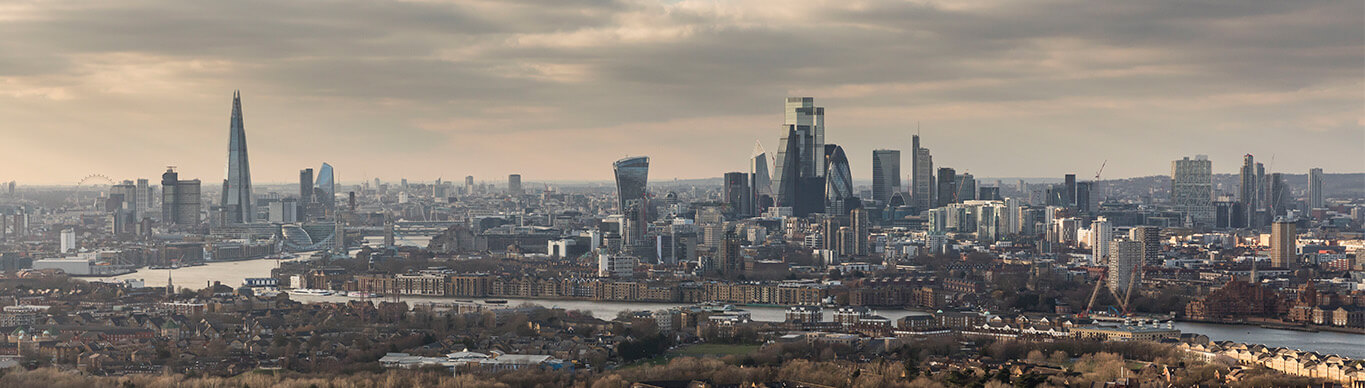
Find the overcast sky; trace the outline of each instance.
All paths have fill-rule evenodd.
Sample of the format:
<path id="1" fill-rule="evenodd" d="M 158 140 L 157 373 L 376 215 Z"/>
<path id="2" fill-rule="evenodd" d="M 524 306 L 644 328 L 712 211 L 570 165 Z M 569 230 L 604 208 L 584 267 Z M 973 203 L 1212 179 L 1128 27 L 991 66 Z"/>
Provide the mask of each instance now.
<path id="1" fill-rule="evenodd" d="M 1090 175 L 1106 160 L 1105 177 L 1169 174 L 1171 159 L 1208 153 L 1217 172 L 1234 172 L 1245 153 L 1252 153 L 1272 171 L 1303 173 L 1315 166 L 1332 173 L 1365 171 L 1365 2 L 1281 0 L 807 1 L 494 0 L 484 1 L 380 1 L 182 0 L 53 1 L 0 0 L 0 179 L 30 184 L 72 183 L 93 172 L 116 179 L 157 178 L 167 165 L 177 165 L 183 175 L 215 183 L 224 177 L 232 90 L 241 90 L 254 181 L 294 182 L 298 169 L 332 163 L 343 181 L 374 178 L 504 180 L 507 173 L 522 173 L 525 180 L 609 180 L 612 161 L 628 155 L 652 156 L 651 179 L 710 177 L 745 169 L 756 140 L 775 153 L 785 96 L 811 96 L 826 109 L 827 141 L 844 145 L 857 180 L 869 178 L 872 148 L 902 149 L 908 174 L 910 135 L 918 126 L 937 163 L 982 177 Z"/>

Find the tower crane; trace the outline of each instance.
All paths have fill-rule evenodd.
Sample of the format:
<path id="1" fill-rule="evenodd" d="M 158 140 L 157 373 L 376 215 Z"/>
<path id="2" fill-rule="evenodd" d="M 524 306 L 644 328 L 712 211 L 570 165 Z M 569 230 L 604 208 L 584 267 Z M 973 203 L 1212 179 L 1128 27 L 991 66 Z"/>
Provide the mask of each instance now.
<path id="1" fill-rule="evenodd" d="M 1101 274 L 1101 276 L 1097 279 L 1096 284 L 1093 290 L 1086 308 L 1083 313 L 1088 314 L 1092 311 L 1100 289 L 1103 285 L 1107 274 L 1107 270 L 1106 272 Z"/>
<path id="2" fill-rule="evenodd" d="M 1127 316 L 1130 310 L 1130 300 L 1134 289 L 1137 283 L 1137 280 L 1142 270 L 1141 266 L 1135 266 L 1131 274 L 1128 286 L 1126 290 L 1124 299 L 1121 305 L 1124 315 Z"/>
<path id="3" fill-rule="evenodd" d="M 1099 199 L 1094 202 L 1096 203 L 1102 202 L 1108 197 L 1107 193 L 1101 194 L 1101 191 L 1098 186 L 1100 184 L 1102 172 L 1107 164 L 1107 159 L 1102 162 L 1093 179 L 1092 187 L 1092 191 L 1096 194 L 1100 195 Z M 1097 210 L 1096 208 L 1091 210 Z"/>

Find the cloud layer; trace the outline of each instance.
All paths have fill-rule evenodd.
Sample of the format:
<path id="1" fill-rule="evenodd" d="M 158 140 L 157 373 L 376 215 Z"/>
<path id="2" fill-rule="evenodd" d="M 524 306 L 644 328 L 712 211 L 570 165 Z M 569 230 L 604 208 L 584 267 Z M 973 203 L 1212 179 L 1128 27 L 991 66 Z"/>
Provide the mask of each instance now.
<path id="1" fill-rule="evenodd" d="M 343 178 L 426 179 L 472 176 L 493 181 L 508 173 L 522 173 L 528 181 L 610 179 L 610 162 L 626 155 L 651 155 L 655 178 L 714 176 L 743 169 L 755 139 L 775 151 L 783 96 L 814 96 L 827 109 L 828 141 L 844 145 L 857 179 L 868 177 L 872 148 L 909 149 L 909 135 L 918 125 L 937 162 L 982 176 L 1052 176 L 1074 171 L 1086 176 L 1107 159 L 1106 176 L 1165 174 L 1172 158 L 1209 153 L 1218 172 L 1234 171 L 1241 154 L 1254 153 L 1274 171 L 1360 171 L 1365 162 L 1365 3 L 1358 1 L 928 1 L 666 1 L 624 0 L 404 1 L 231 1 L 136 0 L 112 2 L 62 1 L 0 2 L 0 82 L 0 131 L 4 136 L 0 180 L 62 184 L 96 172 L 119 178 L 153 177 L 167 164 L 211 183 L 223 177 L 230 92 L 241 88 L 256 181 L 289 182 L 298 169 L 331 161 Z"/>

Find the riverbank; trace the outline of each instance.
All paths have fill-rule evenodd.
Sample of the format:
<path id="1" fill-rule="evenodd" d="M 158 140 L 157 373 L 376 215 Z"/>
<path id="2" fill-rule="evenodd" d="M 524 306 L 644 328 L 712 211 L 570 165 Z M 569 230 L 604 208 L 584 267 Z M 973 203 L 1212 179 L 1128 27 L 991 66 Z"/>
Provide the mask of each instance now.
<path id="1" fill-rule="evenodd" d="M 1180 321 L 1174 326 L 1184 332 L 1203 334 L 1214 340 L 1263 344 L 1269 346 L 1309 350 L 1325 354 L 1335 354 L 1365 360 L 1365 334 L 1345 333 L 1329 331 L 1311 332 L 1261 327 L 1257 325 L 1211 323 Z M 155 270 L 143 269 L 131 274 L 102 278 L 115 280 L 142 279 L 147 287 L 164 287 L 170 279 L 177 287 L 201 288 L 216 281 L 234 287 L 239 286 L 245 278 L 269 277 L 278 262 L 270 259 L 230 262 L 211 262 L 206 265 L 170 270 Z M 544 307 L 587 311 L 600 318 L 611 319 L 623 311 L 659 310 L 692 305 L 685 303 L 622 302 L 579 300 L 526 299 L 498 297 L 509 301 L 502 305 L 476 302 L 490 307 L 513 306 L 528 303 Z M 786 307 L 747 306 L 735 305 L 750 312 L 753 321 L 780 322 L 785 320 Z M 298 296 L 290 295 L 291 299 L 306 303 L 329 302 L 342 302 L 367 299 L 339 296 Z M 927 314 L 927 312 L 891 308 L 877 309 L 875 313 L 893 321 L 914 314 Z M 473 298 L 458 298 L 403 296 L 401 300 L 412 302 L 448 303 Z M 367 298 L 371 301 L 388 300 L 383 297 Z M 826 313 L 826 320 L 832 319 L 832 314 Z"/>
<path id="2" fill-rule="evenodd" d="M 1209 320 L 1197 320 L 1185 318 L 1177 318 L 1176 321 L 1181 322 L 1238 326 L 1257 327 L 1267 329 L 1306 332 L 1310 333 L 1325 332 L 1348 334 L 1365 335 L 1365 329 L 1325 325 L 1319 325 L 1308 323 L 1294 323 L 1277 320 L 1239 320 L 1231 321 Z"/>
<path id="3" fill-rule="evenodd" d="M 1333 354 L 1356 359 L 1365 359 L 1365 335 L 1324 331 L 1320 332 L 1311 332 L 1266 328 L 1254 325 L 1188 322 L 1189 321 L 1176 321 L 1173 326 L 1183 332 L 1205 335 L 1214 341 L 1230 341 L 1251 344 L 1259 344 L 1271 347 L 1280 347 L 1317 352 L 1321 354 Z"/>
<path id="4" fill-rule="evenodd" d="M 203 265 L 189 266 L 172 269 L 160 269 L 142 268 L 130 273 L 111 276 L 83 278 L 89 281 L 97 280 L 106 281 L 141 280 L 148 287 L 165 287 L 169 282 L 178 287 L 197 289 L 207 287 L 215 282 L 235 288 L 241 286 L 246 278 L 270 277 L 273 269 L 277 267 L 278 261 L 271 257 L 251 260 L 225 261 L 215 261 L 207 262 Z"/>

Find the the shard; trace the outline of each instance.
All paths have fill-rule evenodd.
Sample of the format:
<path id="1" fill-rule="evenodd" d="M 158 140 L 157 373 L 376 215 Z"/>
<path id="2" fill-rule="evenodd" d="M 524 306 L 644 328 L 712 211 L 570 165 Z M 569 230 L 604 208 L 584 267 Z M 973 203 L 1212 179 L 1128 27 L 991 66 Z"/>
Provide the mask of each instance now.
<path id="1" fill-rule="evenodd" d="M 249 162 L 239 92 L 234 92 L 230 123 L 229 145 L 227 169 L 227 176 L 224 182 L 220 204 L 226 213 L 226 223 L 251 223 L 255 214 L 251 184 Z"/>

